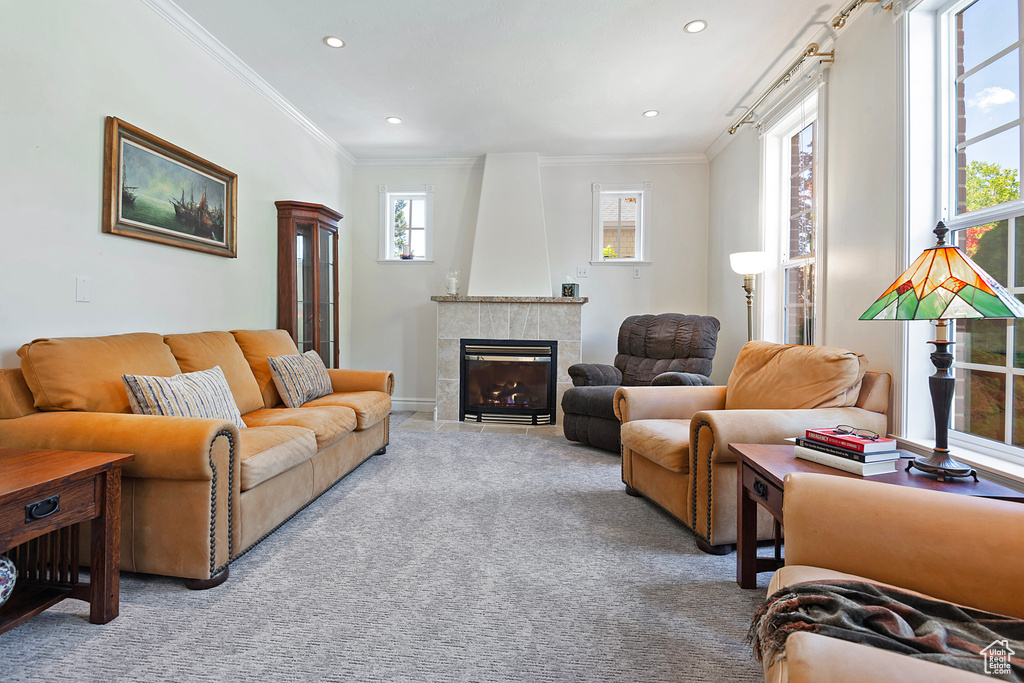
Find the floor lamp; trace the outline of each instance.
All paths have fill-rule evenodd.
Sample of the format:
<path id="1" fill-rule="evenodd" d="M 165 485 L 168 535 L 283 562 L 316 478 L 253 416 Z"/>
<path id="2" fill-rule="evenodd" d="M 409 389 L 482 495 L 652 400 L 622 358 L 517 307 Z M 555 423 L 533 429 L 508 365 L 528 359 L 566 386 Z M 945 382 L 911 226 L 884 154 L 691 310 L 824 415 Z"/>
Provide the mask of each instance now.
<path id="1" fill-rule="evenodd" d="M 748 341 L 752 341 L 753 337 L 752 312 L 753 295 L 755 283 L 755 276 L 763 272 L 767 265 L 767 254 L 762 251 L 750 251 L 746 252 L 739 252 L 730 254 L 730 263 L 732 270 L 736 273 L 744 276 L 743 287 L 746 293 L 747 303 L 747 321 Z"/>
<path id="2" fill-rule="evenodd" d="M 950 457 L 947 438 L 951 404 L 954 392 L 953 355 L 948 333 L 951 319 L 1024 318 L 1024 305 L 971 260 L 958 247 L 944 243 L 947 229 L 941 220 L 933 231 L 937 238 L 937 245 L 925 250 L 914 262 L 869 308 L 859 319 L 864 320 L 935 320 L 936 329 L 935 349 L 930 358 L 937 371 L 928 378 L 935 422 L 935 448 L 930 456 L 918 456 L 906 466 L 937 475 L 939 482 L 948 477 L 978 477 L 974 469 Z"/>

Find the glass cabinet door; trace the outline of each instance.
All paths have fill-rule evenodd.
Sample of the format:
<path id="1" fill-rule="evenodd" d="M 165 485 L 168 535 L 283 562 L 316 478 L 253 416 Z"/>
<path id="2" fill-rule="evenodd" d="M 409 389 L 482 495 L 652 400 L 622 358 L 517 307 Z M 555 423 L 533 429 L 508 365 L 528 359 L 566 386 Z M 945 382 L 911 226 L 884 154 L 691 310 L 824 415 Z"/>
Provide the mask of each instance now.
<path id="1" fill-rule="evenodd" d="M 329 230 L 320 227 L 318 240 L 319 254 L 319 313 L 318 317 L 319 331 L 319 352 L 327 367 L 333 367 L 333 360 L 335 356 L 335 293 L 334 234 Z"/>
<path id="2" fill-rule="evenodd" d="M 314 348 L 315 321 L 316 317 L 314 290 L 314 267 L 313 224 L 297 224 L 295 235 L 296 259 L 296 275 L 297 313 L 295 341 L 301 354 Z"/>

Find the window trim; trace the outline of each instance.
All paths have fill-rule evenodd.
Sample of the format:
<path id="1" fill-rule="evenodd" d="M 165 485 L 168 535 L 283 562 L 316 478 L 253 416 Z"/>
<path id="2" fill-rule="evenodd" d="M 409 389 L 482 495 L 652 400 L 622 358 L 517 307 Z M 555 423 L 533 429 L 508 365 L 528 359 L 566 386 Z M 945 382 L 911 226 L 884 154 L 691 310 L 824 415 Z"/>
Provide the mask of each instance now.
<path id="1" fill-rule="evenodd" d="M 827 203 L 827 88 L 829 69 L 823 66 L 817 73 L 811 71 L 805 78 L 810 82 L 785 96 L 761 122 L 760 129 L 762 151 L 761 180 L 761 247 L 769 256 L 769 262 L 761 283 L 761 308 L 758 317 L 760 330 L 754 329 L 755 338 L 781 343 L 785 336 L 785 276 L 787 268 L 798 264 L 788 259 L 787 238 L 790 218 L 788 197 L 790 193 L 789 144 L 791 137 L 812 121 L 817 121 L 814 169 L 814 257 L 805 261 L 814 265 L 815 285 L 813 317 L 814 343 L 822 344 L 825 330 Z"/>
<path id="2" fill-rule="evenodd" d="M 647 259 L 650 252 L 651 211 L 653 188 L 653 182 L 645 182 L 640 183 L 624 184 L 614 184 L 592 183 L 592 248 L 591 265 L 626 265 L 630 266 L 649 265 L 653 262 Z M 603 232 L 601 198 L 603 193 L 627 193 L 641 193 L 639 225 L 637 227 L 636 256 L 629 258 L 606 258 L 603 254 Z"/>
<path id="3" fill-rule="evenodd" d="M 433 248 L 434 226 L 433 220 L 434 198 L 434 185 L 430 184 L 423 185 L 379 185 L 379 212 L 380 216 L 379 235 L 378 264 L 401 264 L 405 265 L 433 263 Z M 425 199 L 424 235 L 425 253 L 423 258 L 403 259 L 395 257 L 390 254 L 391 239 L 390 238 L 392 229 L 390 211 L 391 197 L 396 195 L 423 195 Z"/>

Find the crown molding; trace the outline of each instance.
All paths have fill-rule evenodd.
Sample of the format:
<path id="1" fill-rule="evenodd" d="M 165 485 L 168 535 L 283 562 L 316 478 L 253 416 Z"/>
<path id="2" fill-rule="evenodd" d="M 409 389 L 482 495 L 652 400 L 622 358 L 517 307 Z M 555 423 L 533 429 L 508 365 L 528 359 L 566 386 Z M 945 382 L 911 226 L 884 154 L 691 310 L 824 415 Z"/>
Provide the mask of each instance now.
<path id="1" fill-rule="evenodd" d="M 350 167 L 354 167 L 356 160 L 346 149 L 308 118 L 279 92 L 194 19 L 171 0 L 141 0 L 164 19 L 224 66 L 236 76 L 293 120 L 311 136 L 325 146 Z"/>
<path id="2" fill-rule="evenodd" d="M 538 157 L 539 166 L 566 167 L 571 166 L 693 164 L 707 164 L 707 157 L 702 153 L 683 153 L 679 154 L 563 156 Z M 484 164 L 484 155 L 477 157 L 445 158 L 377 159 L 356 159 L 354 169 L 390 168 L 482 168 Z"/>
<path id="3" fill-rule="evenodd" d="M 618 155 L 557 156 L 540 157 L 539 162 L 540 166 L 566 166 L 635 165 L 660 165 L 703 164 L 708 162 L 707 158 L 704 153 L 679 153 L 677 154 Z"/>
<path id="4" fill-rule="evenodd" d="M 356 159 L 354 166 L 356 170 L 378 168 L 446 168 L 457 169 L 482 168 L 484 164 L 484 156 L 473 157 L 425 158 L 389 159 L 385 158 L 371 159 Z"/>

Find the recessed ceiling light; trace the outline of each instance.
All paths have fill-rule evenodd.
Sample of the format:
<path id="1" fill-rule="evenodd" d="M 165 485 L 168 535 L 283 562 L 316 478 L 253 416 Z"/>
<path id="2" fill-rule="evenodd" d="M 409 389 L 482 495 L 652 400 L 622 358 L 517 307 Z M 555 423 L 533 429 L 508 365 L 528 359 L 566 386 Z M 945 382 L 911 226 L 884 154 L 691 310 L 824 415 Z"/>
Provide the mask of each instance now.
<path id="1" fill-rule="evenodd" d="M 386 118 L 386 122 L 393 124 L 398 124 L 402 123 L 402 119 L 398 117 L 394 116 L 390 116 Z"/>
<path id="2" fill-rule="evenodd" d="M 684 26 L 684 30 L 689 33 L 698 33 L 704 30 L 708 27 L 708 22 L 704 20 L 695 20 L 688 23 Z"/>
<path id="3" fill-rule="evenodd" d="M 658 116 L 660 112 L 657 110 L 651 109 L 653 110 L 648 110 L 643 112 L 643 116 L 646 117 L 654 117 Z"/>
<path id="4" fill-rule="evenodd" d="M 323 39 L 323 41 L 325 44 L 333 48 L 341 48 L 345 46 L 345 42 L 341 39 L 337 37 L 332 36 L 328 36 Z"/>

